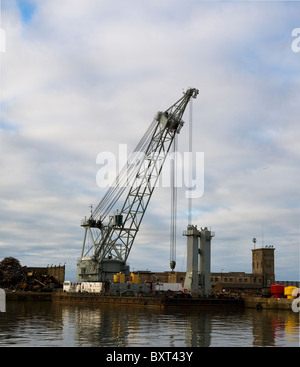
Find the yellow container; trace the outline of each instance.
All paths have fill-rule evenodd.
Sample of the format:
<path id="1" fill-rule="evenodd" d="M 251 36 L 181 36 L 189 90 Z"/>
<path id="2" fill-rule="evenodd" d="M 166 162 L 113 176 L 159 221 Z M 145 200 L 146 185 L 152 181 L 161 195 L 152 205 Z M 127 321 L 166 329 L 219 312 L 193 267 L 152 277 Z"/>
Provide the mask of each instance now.
<path id="1" fill-rule="evenodd" d="M 120 274 L 118 273 L 116 274 L 114 274 L 113 277 L 113 282 L 115 283 L 119 283 L 120 281 Z"/>
<path id="2" fill-rule="evenodd" d="M 285 287 L 284 290 L 284 294 L 287 298 L 288 299 L 294 299 L 298 296 L 296 295 L 298 294 L 292 295 L 293 294 L 293 290 L 295 289 L 299 289 L 297 287 L 291 286 L 287 286 L 289 287 Z"/>
<path id="3" fill-rule="evenodd" d="M 121 283 L 125 283 L 125 274 L 124 273 L 120 273 L 119 276 L 119 282 Z"/>
<path id="4" fill-rule="evenodd" d="M 131 281 L 129 282 L 136 284 L 140 283 L 140 278 L 139 274 L 131 273 Z"/>

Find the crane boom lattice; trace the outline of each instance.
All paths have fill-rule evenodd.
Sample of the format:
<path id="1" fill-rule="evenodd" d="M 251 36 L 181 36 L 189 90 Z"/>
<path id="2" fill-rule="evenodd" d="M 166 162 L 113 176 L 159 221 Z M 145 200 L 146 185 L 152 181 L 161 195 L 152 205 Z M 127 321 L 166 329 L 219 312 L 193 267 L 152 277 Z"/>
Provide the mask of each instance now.
<path id="1" fill-rule="evenodd" d="M 190 98 L 196 98 L 198 90 L 190 87 L 176 103 L 163 112 L 158 112 L 154 120 L 151 124 L 125 166 L 101 201 L 93 211 L 88 219 L 84 219 L 81 225 L 85 229 L 82 251 L 77 264 L 77 280 L 104 281 L 112 279 L 114 273 L 120 272 L 128 273 L 129 269 L 126 263 L 139 228 L 161 172 L 164 163 L 173 142 L 175 135 L 179 133 L 184 123 L 182 117 Z M 109 215 L 117 202 L 126 190 L 126 197 L 120 209 L 114 215 Z"/>

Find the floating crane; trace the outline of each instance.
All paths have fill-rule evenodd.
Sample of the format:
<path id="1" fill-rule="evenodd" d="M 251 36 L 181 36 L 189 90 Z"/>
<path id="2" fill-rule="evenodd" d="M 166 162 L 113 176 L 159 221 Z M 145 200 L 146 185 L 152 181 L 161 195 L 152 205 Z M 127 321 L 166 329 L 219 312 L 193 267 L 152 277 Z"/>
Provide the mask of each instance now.
<path id="1" fill-rule="evenodd" d="M 98 205 L 93 209 L 89 218 L 85 218 L 80 225 L 84 228 L 84 237 L 81 255 L 77 263 L 77 281 L 109 281 L 113 279 L 113 274 L 121 272 L 129 275 L 129 267 L 126 262 L 148 205 L 167 156 L 176 136 L 184 124 L 182 118 L 187 105 L 191 98 L 196 98 L 199 91 L 194 88 L 189 88 L 180 99 L 164 112 L 158 112 L 125 166 Z M 117 202 L 125 191 L 127 191 L 126 198 L 120 210 L 112 212 Z M 170 266 L 173 271 L 175 266 L 174 248 L 171 252 Z M 171 220 L 176 220 L 174 213 Z M 172 212 L 176 211 L 173 206 Z"/>

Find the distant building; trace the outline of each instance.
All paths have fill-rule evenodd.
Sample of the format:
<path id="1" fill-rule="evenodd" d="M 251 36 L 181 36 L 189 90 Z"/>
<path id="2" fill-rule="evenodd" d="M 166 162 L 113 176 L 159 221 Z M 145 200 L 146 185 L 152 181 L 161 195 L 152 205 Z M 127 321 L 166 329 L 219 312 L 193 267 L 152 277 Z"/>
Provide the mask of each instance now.
<path id="1" fill-rule="evenodd" d="M 267 246 L 256 249 L 252 249 L 252 273 L 238 272 L 218 272 L 211 273 L 211 283 L 212 289 L 219 290 L 225 289 L 230 290 L 260 290 L 265 287 L 270 287 L 271 284 L 275 283 L 274 262 L 274 253 L 275 247 Z M 164 283 L 184 283 L 185 276 L 186 272 L 157 272 L 153 273 L 149 271 L 137 271 L 139 274 L 142 282 L 147 281 L 155 282 L 158 281 Z"/>
<path id="2" fill-rule="evenodd" d="M 29 275 L 34 275 L 32 274 L 37 273 L 44 276 L 51 276 L 56 279 L 57 282 L 62 283 L 64 282 L 65 278 L 65 265 L 62 266 L 58 265 L 60 266 L 36 267 L 28 267 L 28 271 Z"/>
<path id="3" fill-rule="evenodd" d="M 138 273 L 140 276 L 140 281 L 143 282 L 147 281 L 150 282 L 172 283 L 184 283 L 186 272 L 172 272 L 168 271 L 162 272 L 156 272 L 144 271 L 140 270 L 142 271 L 136 271 L 133 273 Z"/>
<path id="4" fill-rule="evenodd" d="M 262 248 L 256 249 L 252 249 L 252 275 L 258 277 L 262 279 L 261 281 L 263 286 L 269 286 L 275 282 L 274 261 L 274 252 L 275 248 L 272 246 L 267 246 Z"/>
<path id="5" fill-rule="evenodd" d="M 270 246 L 260 248 L 256 249 L 252 249 L 252 273 L 239 272 L 217 273 L 211 273 L 211 282 L 212 286 L 215 290 L 219 290 L 223 289 L 232 290 L 244 291 L 251 290 L 260 290 L 265 287 L 269 287 L 275 282 L 274 263 L 274 252 L 275 248 Z"/>

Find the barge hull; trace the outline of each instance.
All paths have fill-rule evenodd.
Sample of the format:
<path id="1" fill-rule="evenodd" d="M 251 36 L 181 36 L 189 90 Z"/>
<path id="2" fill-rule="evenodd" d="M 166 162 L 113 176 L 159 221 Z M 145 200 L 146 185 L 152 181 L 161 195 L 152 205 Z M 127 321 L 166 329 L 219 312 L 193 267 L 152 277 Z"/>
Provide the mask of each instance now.
<path id="1" fill-rule="evenodd" d="M 36 301 L 69 302 L 75 304 L 89 303 L 102 304 L 129 305 L 165 307 L 235 307 L 254 308 L 258 310 L 265 309 L 275 309 L 288 310 L 292 311 L 292 307 L 293 299 L 279 298 L 249 297 L 244 297 L 243 299 L 225 298 L 199 298 L 155 297 L 139 297 L 117 296 L 82 293 L 75 293 L 55 292 L 51 293 L 29 292 L 6 292 L 6 301 Z"/>
<path id="2" fill-rule="evenodd" d="M 159 297 L 135 297 L 113 296 L 108 296 L 91 294 L 77 293 L 54 293 L 52 299 L 54 301 L 61 302 L 84 303 L 110 304 L 125 305 L 155 306 L 160 307 L 190 307 L 194 306 L 199 307 L 210 307 L 214 306 L 223 307 L 230 307 L 234 306 L 237 307 L 243 307 L 243 300 L 239 299 L 193 298 Z"/>

